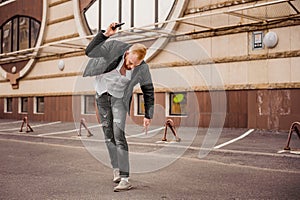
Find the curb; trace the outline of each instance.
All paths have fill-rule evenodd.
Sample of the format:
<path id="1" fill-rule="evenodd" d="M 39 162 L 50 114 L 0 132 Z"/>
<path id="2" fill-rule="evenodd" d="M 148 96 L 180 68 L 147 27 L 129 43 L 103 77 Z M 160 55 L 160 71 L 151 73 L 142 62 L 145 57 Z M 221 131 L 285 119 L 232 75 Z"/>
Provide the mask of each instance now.
<path id="1" fill-rule="evenodd" d="M 13 140 L 17 140 L 31 142 L 49 143 L 53 144 L 57 144 L 72 145 L 77 146 L 82 145 L 82 142 L 80 138 L 71 138 L 53 137 L 44 136 L 32 135 L 19 134 L 11 133 L 0 133 L 0 138 L 2 139 Z"/>

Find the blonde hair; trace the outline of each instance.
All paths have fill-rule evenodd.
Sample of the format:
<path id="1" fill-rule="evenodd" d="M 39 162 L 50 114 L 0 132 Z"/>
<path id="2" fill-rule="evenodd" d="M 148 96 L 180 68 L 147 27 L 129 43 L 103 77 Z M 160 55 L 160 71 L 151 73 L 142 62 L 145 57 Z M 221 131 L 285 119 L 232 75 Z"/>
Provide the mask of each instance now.
<path id="1" fill-rule="evenodd" d="M 130 52 L 137 55 L 137 57 L 139 60 L 143 60 L 146 54 L 147 50 L 146 46 L 142 44 L 138 43 L 135 44 L 134 44 L 129 48 L 129 52 Z"/>

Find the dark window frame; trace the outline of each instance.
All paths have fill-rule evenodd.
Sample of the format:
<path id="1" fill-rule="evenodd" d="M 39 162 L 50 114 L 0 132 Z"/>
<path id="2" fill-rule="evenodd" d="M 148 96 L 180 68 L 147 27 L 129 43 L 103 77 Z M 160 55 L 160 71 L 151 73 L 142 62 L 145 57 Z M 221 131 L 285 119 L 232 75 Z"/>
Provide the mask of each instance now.
<path id="1" fill-rule="evenodd" d="M 5 112 L 8 113 L 12 113 L 13 111 L 13 98 L 12 97 L 9 97 L 5 98 Z"/>
<path id="2" fill-rule="evenodd" d="M 41 97 L 35 97 L 35 113 L 38 114 L 44 114 L 45 112 L 45 98 L 40 96 Z M 43 101 L 40 101 L 41 100 Z"/>
<path id="3" fill-rule="evenodd" d="M 88 21 L 86 18 L 86 13 L 90 7 L 94 4 L 98 3 L 99 11 L 99 13 L 98 20 L 99 18 L 97 30 L 98 31 L 102 29 L 106 29 L 106 27 L 102 27 L 102 22 L 103 18 L 101 16 L 101 10 L 104 9 L 101 0 L 94 0 L 85 8 L 83 10 L 83 17 L 85 22 L 91 34 L 93 34 L 93 32 L 89 24 L 88 25 Z M 130 23 L 130 27 L 134 27 L 135 25 L 135 0 L 130 0 L 130 15 L 128 23 Z M 157 23 L 159 20 L 159 0 L 153 0 L 154 4 L 154 11 L 153 23 Z M 119 0 L 118 3 L 119 4 L 118 11 L 117 20 L 118 18 L 119 22 L 122 22 L 123 13 L 122 11 L 123 5 L 121 0 Z M 166 19 L 168 19 L 173 9 L 176 4 L 176 1 L 174 1 L 170 9 L 170 11 Z M 156 25 L 152 28 L 155 29 L 160 29 L 163 28 L 158 26 L 158 25 Z"/>
<path id="4" fill-rule="evenodd" d="M 96 107 L 95 100 L 96 102 L 95 95 L 84 95 L 84 106 L 83 110 L 84 108 L 84 113 L 82 114 L 96 114 Z M 88 98 L 89 100 L 89 98 L 93 98 L 93 104 L 89 105 L 87 105 L 89 102 Z M 89 109 L 86 107 L 90 106 L 93 105 L 93 109 Z"/>
<path id="5" fill-rule="evenodd" d="M 144 99 L 144 98 L 142 93 L 138 93 L 137 96 L 137 115 L 145 115 Z M 140 107 L 143 106 L 143 108 Z"/>
<path id="6" fill-rule="evenodd" d="M 10 39 L 11 41 L 10 46 L 8 52 L 5 51 L 5 53 L 21 50 L 20 47 L 20 19 L 23 18 L 28 19 L 28 33 L 27 44 L 28 44 L 27 48 L 31 48 L 35 46 L 38 38 L 41 26 L 41 22 L 37 20 L 32 17 L 23 15 L 16 15 L 14 16 L 3 23 L 0 27 L 0 33 L 1 31 L 0 38 L 0 53 L 4 53 L 3 44 L 4 35 L 4 31 L 3 28 L 6 24 L 11 23 L 10 30 Z M 33 38 L 31 38 L 33 34 L 32 35 L 32 31 L 35 29 L 32 28 L 33 24 L 33 23 L 37 23 L 39 26 L 37 31 L 36 38 L 34 38 L 35 41 L 32 46 L 32 44 Z M 17 24 L 17 28 L 16 33 L 14 33 L 14 25 L 16 22 Z M 16 40 L 18 41 L 14 41 L 14 38 L 18 39 Z M 15 34 L 17 35 L 15 36 L 14 34 Z M 15 46 L 16 48 L 16 49 L 14 48 Z"/>
<path id="7" fill-rule="evenodd" d="M 171 116 L 187 116 L 188 113 L 187 110 L 183 113 L 181 108 L 181 112 L 182 113 L 173 113 L 172 110 L 173 100 L 174 96 L 180 94 L 184 94 L 185 98 L 184 100 L 183 100 L 186 105 L 187 108 L 187 92 L 170 92 L 169 95 L 169 110 L 168 115 Z M 179 103 L 180 107 L 181 107 L 181 104 L 183 103 Z"/>
<path id="8" fill-rule="evenodd" d="M 28 113 L 28 109 L 29 103 L 28 102 L 29 98 L 27 97 L 20 97 L 20 113 Z M 24 102 L 25 99 L 26 102 Z M 26 105 L 23 104 L 27 103 L 26 104 Z"/>
<path id="9" fill-rule="evenodd" d="M 0 3 L 4 3 L 5 2 L 10 0 L 0 0 Z"/>

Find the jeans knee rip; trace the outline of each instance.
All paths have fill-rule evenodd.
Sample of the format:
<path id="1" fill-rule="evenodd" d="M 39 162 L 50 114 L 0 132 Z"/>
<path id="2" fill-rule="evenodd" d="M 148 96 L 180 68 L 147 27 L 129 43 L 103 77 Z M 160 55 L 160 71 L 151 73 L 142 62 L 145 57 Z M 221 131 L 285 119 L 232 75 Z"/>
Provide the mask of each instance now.
<path id="1" fill-rule="evenodd" d="M 121 119 L 113 119 L 113 122 L 120 124 L 121 123 Z"/>
<path id="2" fill-rule="evenodd" d="M 108 121 L 103 121 L 102 124 L 103 127 L 108 127 L 109 125 Z"/>
<path id="3" fill-rule="evenodd" d="M 112 139 L 108 138 L 109 139 L 105 139 L 105 141 L 106 143 L 110 143 L 114 144 Z"/>

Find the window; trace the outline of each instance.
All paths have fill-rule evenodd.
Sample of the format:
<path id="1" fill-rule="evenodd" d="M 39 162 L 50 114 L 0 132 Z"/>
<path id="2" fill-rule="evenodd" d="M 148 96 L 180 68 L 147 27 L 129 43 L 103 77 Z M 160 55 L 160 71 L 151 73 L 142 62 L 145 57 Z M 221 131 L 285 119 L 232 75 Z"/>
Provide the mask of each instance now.
<path id="1" fill-rule="evenodd" d="M 143 94 L 137 94 L 137 115 L 145 115 L 145 111 L 144 102 Z"/>
<path id="2" fill-rule="evenodd" d="M 27 113 L 28 111 L 28 97 L 21 97 L 20 99 L 19 110 L 20 108 L 19 112 L 23 113 Z"/>
<path id="3" fill-rule="evenodd" d="M 170 93 L 169 98 L 169 115 L 174 115 L 183 116 L 187 115 L 187 94 L 184 92 L 180 92 L 182 93 Z"/>
<path id="4" fill-rule="evenodd" d="M 38 37 L 38 35 L 40 27 L 40 22 L 39 22 L 32 18 L 24 16 L 14 16 L 16 17 L 12 18 L 8 21 L 2 25 L 0 27 L 0 40 L 2 45 L 0 47 L 0 53 L 6 53 L 23 49 L 34 47 L 35 44 Z"/>
<path id="5" fill-rule="evenodd" d="M 175 0 L 123 0 L 125 1 L 117 0 L 101 0 L 101 4 L 99 7 L 99 0 L 95 0 L 92 5 L 88 7 L 84 14 L 86 20 L 90 30 L 94 33 L 98 32 L 98 27 L 105 30 L 111 22 L 125 22 L 124 28 L 139 26 L 143 26 L 152 24 L 156 22 L 163 21 L 167 18 L 174 4 Z M 153 26 L 152 28 L 158 28 Z M 100 14 L 98 13 L 100 9 Z"/>
<path id="6" fill-rule="evenodd" d="M 12 42 L 11 44 L 12 38 L 11 40 L 12 35 L 11 24 L 12 24 L 10 20 L 9 22 L 8 22 L 3 26 L 2 30 L 3 34 L 1 35 L 3 35 L 3 39 L 1 38 L 3 42 L 2 43 L 2 49 L 1 53 L 6 53 L 11 51 Z"/>
<path id="7" fill-rule="evenodd" d="M 95 96 L 93 95 L 88 95 L 84 96 L 84 114 L 94 114 L 96 113 L 95 106 Z"/>
<path id="8" fill-rule="evenodd" d="M 44 97 L 36 97 L 35 100 L 35 113 L 44 113 L 45 106 L 44 103 Z"/>
<path id="9" fill-rule="evenodd" d="M 37 39 L 38 37 L 40 27 L 40 23 L 38 21 L 34 20 L 30 20 L 30 35 L 31 33 L 30 38 L 30 47 L 34 47 Z"/>
<path id="10" fill-rule="evenodd" d="M 5 98 L 4 104 L 5 102 L 4 108 L 4 112 L 9 113 L 13 112 L 12 111 L 12 104 L 13 98 L 9 97 L 11 98 Z"/>
<path id="11" fill-rule="evenodd" d="M 29 46 L 30 39 L 29 34 L 29 18 L 21 17 L 19 19 L 19 27 L 16 28 L 19 28 L 19 32 L 18 36 L 19 42 L 19 49 L 25 49 L 29 48 L 30 44 Z M 17 23 L 17 20 L 13 20 L 16 21 Z M 16 35 L 15 33 L 14 35 Z"/>

